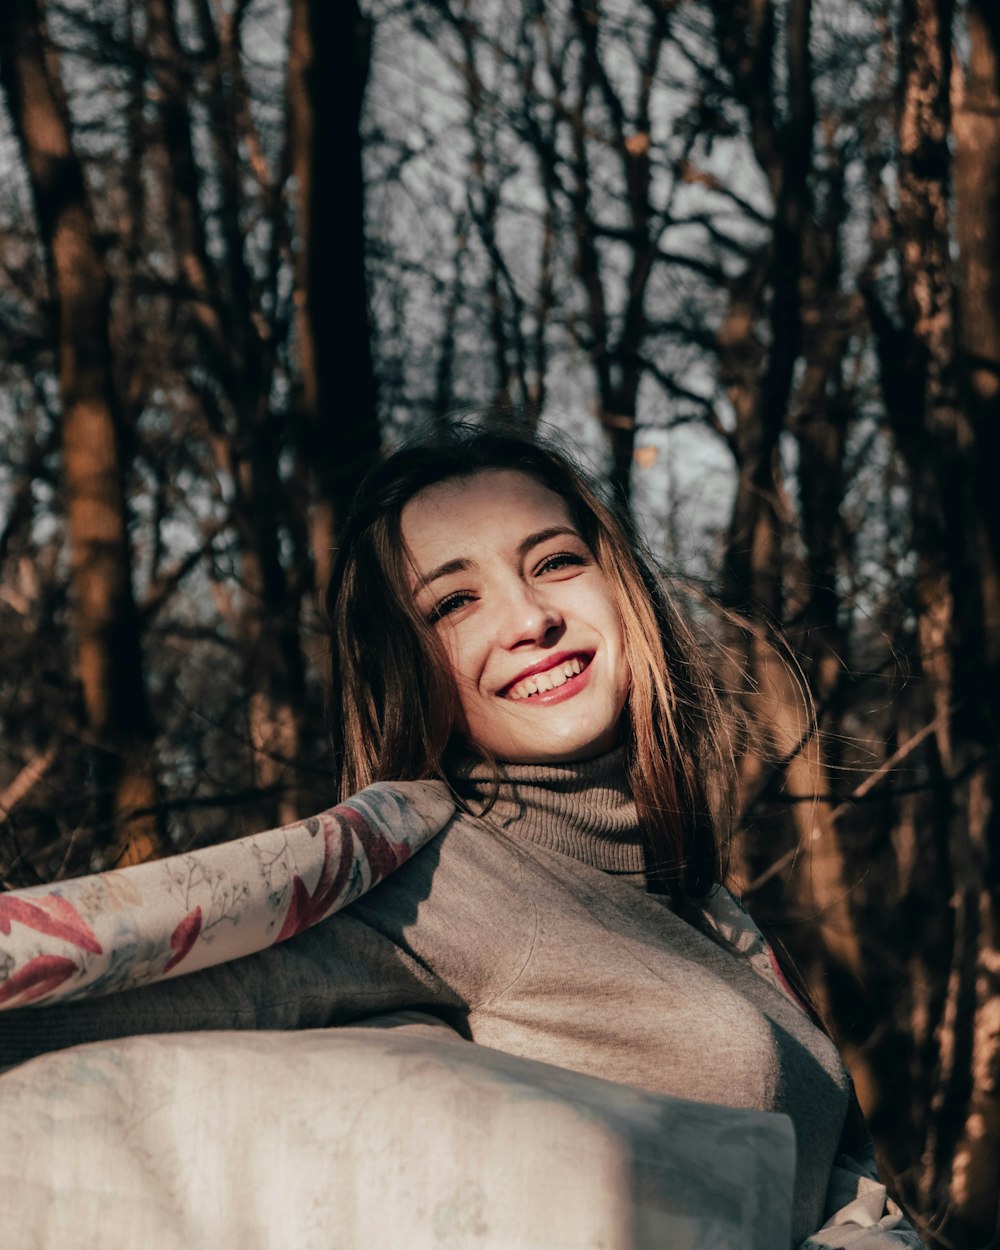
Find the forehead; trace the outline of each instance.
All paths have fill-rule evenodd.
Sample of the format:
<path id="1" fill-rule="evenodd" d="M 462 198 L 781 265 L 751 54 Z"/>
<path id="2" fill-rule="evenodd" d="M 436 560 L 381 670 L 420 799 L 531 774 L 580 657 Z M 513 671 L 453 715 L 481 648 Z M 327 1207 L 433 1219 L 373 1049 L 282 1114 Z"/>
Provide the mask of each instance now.
<path id="1" fill-rule="evenodd" d="M 525 535 L 556 526 L 575 528 L 566 500 L 527 474 L 513 469 L 482 470 L 472 475 L 450 479 L 421 490 L 404 507 L 401 517 L 402 538 L 419 571 L 452 555 L 474 555 L 487 549 L 501 550 L 516 546 Z"/>

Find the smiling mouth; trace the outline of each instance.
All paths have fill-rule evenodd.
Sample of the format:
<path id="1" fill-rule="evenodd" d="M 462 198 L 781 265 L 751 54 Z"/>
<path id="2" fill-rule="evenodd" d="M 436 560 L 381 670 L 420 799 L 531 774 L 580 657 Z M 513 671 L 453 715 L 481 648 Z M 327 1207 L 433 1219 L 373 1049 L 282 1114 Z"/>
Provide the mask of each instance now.
<path id="1" fill-rule="evenodd" d="M 573 678 L 580 675 L 589 666 L 592 656 L 574 656 L 569 659 L 557 664 L 550 668 L 532 675 L 517 682 L 509 688 L 501 692 L 503 697 L 513 700 L 525 700 L 563 686 Z"/>

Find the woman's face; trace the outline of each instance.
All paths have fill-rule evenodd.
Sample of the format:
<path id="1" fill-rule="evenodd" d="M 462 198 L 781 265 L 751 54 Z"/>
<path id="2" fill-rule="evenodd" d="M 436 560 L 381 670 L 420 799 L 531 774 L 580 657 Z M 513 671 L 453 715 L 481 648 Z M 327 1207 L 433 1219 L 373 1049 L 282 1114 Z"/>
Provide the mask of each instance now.
<path id="1" fill-rule="evenodd" d="M 630 681 L 620 620 L 609 583 L 573 523 L 565 500 L 522 472 L 504 469 L 482 471 L 423 489 L 403 508 L 402 533 L 412 563 L 411 586 L 417 606 L 440 636 L 458 690 L 461 718 L 455 728 L 473 743 L 507 762 L 565 762 L 595 757 L 616 745 Z"/>

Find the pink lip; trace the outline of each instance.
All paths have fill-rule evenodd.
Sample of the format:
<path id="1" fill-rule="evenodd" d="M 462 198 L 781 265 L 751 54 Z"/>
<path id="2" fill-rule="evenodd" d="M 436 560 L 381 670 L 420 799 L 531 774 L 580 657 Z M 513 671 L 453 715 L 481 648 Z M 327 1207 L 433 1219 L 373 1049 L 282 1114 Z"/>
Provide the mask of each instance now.
<path id="1" fill-rule="evenodd" d="M 571 651 L 549 656 L 524 670 L 508 683 L 496 692 L 498 697 L 506 697 L 518 683 L 536 675 L 550 670 L 572 659 L 579 659 L 584 666 L 580 674 L 568 679 L 562 686 L 531 696 L 531 702 L 535 703 L 543 701 L 547 703 L 559 701 L 576 693 L 589 678 L 590 666 L 594 656 L 593 651 Z"/>

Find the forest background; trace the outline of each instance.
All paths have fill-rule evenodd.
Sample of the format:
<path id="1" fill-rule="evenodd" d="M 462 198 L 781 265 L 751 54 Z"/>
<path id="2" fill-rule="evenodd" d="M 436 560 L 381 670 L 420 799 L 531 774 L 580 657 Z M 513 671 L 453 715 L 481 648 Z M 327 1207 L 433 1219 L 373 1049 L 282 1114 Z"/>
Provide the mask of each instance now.
<path id="1" fill-rule="evenodd" d="M 934 1247 L 995 1247 L 1000 1147 L 1000 1055 L 997 700 L 1000 669 L 1000 512 L 994 498 L 1000 424 L 1000 7 L 992 0 L 325 0 L 2 0 L 0 22 L 0 867 L 5 888 L 239 836 L 329 805 L 334 790 L 323 720 L 321 590 L 351 492 L 376 451 L 466 405 L 505 404 L 564 439 L 630 499 L 678 595 L 688 601 L 742 717 L 740 828 L 731 863 L 753 912 L 795 958 L 847 1056 L 890 1180 Z"/>

